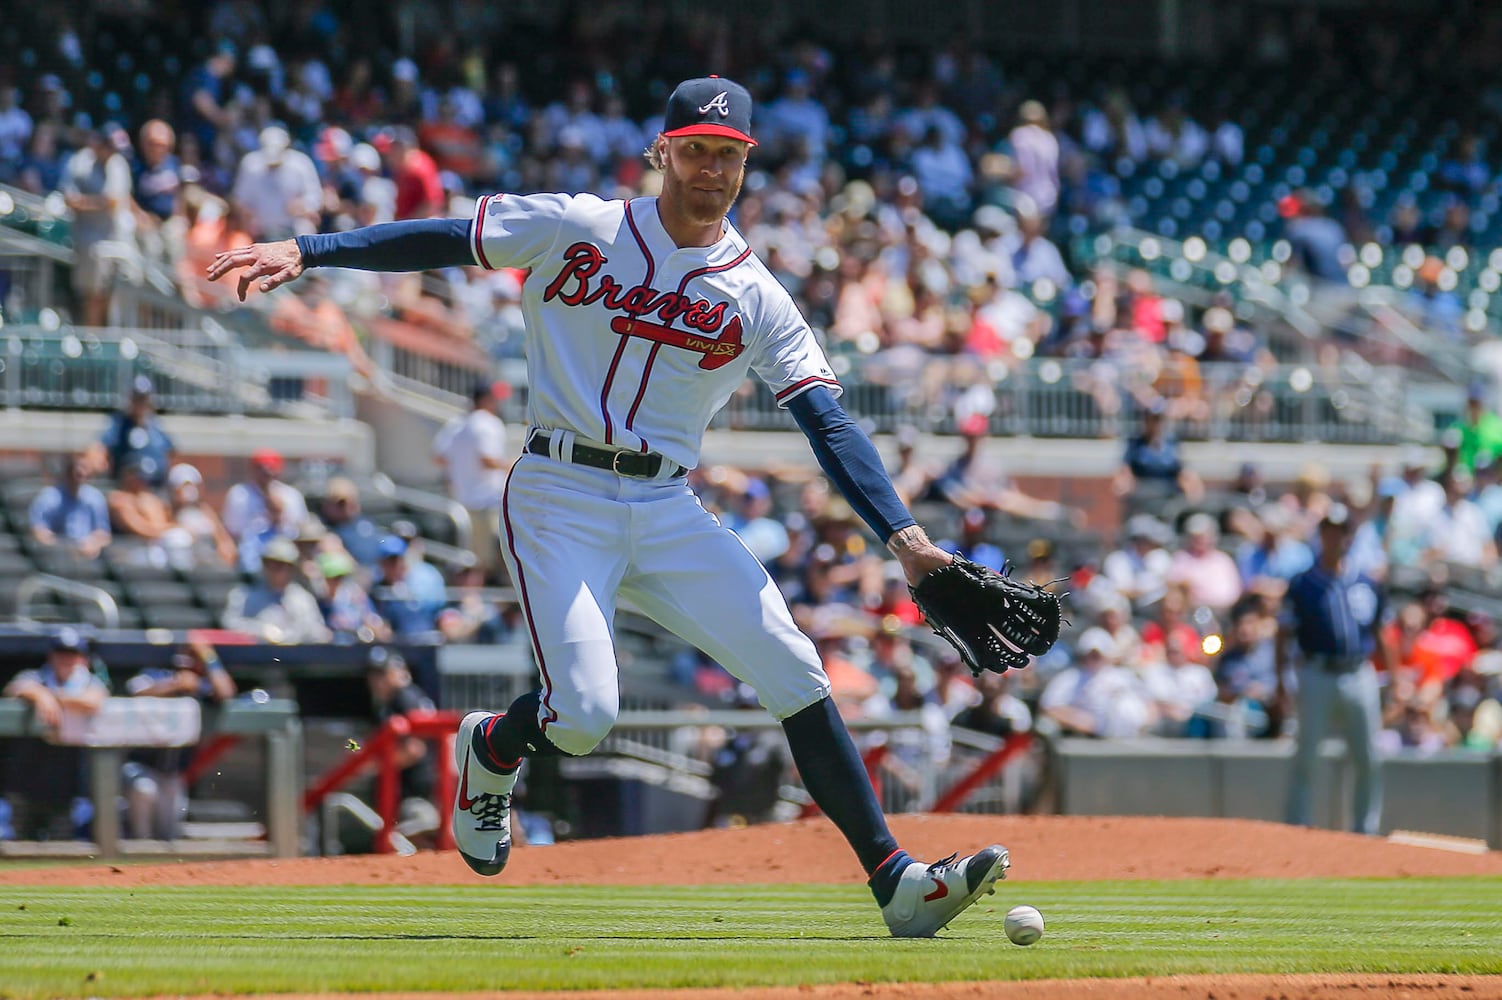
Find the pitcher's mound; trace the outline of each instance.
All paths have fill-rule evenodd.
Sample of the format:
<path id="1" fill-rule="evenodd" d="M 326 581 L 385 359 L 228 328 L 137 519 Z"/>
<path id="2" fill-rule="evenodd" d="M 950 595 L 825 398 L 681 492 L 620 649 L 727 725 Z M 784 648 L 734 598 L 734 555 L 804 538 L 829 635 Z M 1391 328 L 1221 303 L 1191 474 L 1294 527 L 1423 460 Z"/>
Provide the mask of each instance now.
<path id="1" fill-rule="evenodd" d="M 1218 878 L 1396 877 L 1502 874 L 1502 852 L 1467 854 L 1339 833 L 1240 820 L 1109 817 L 957 816 L 894 816 L 891 828 L 903 847 L 919 859 L 934 860 L 956 851 L 964 855 L 995 841 L 1011 851 L 1011 881 Z M 736 829 L 575 842 L 542 848 L 517 848 L 498 883 L 515 885 L 568 884 L 854 883 L 863 875 L 849 847 L 826 819 Z M 452 853 L 423 853 L 412 857 L 372 856 L 33 869 L 0 873 L 0 884 L 97 885 L 180 885 L 475 884 L 480 881 Z"/>

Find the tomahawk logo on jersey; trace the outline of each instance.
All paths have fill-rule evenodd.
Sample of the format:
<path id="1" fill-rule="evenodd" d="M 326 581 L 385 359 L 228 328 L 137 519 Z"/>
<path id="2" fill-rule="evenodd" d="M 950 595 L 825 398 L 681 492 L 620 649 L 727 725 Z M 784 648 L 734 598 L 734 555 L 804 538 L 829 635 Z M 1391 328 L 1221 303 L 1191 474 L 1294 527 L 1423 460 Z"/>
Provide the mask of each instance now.
<path id="1" fill-rule="evenodd" d="M 605 444 L 660 453 L 686 469 L 697 465 L 699 444 L 710 420 L 752 370 L 772 389 L 780 405 L 817 384 L 841 391 L 821 347 L 790 297 L 727 221 L 724 237 L 711 247 L 677 247 L 660 223 L 654 197 L 608 202 L 591 195 L 488 195 L 478 203 L 472 233 L 475 260 L 482 266 L 531 268 L 522 301 L 528 329 L 527 356 L 532 384 L 529 421 L 538 427 L 567 429 Z"/>

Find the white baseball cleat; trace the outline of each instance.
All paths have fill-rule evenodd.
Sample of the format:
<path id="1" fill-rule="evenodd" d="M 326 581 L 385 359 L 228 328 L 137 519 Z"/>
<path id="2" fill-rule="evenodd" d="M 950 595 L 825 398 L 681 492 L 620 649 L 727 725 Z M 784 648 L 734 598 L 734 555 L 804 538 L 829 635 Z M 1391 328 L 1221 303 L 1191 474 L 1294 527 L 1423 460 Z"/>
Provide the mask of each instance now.
<path id="1" fill-rule="evenodd" d="M 508 862 L 511 845 L 510 816 L 511 794 L 517 782 L 519 770 L 506 775 L 498 774 L 474 758 L 473 741 L 475 729 L 498 714 L 479 711 L 468 714 L 461 723 L 455 742 L 455 764 L 459 782 L 452 814 L 452 828 L 457 848 L 470 869 L 483 876 L 498 875 Z"/>
<path id="2" fill-rule="evenodd" d="M 927 866 L 915 861 L 903 870 L 893 897 L 881 910 L 892 936 L 901 938 L 934 936 L 981 896 L 993 893 L 995 882 L 1004 879 L 1009 865 L 1008 851 L 1000 845 L 991 845 L 970 856 L 958 859 L 956 854 Z"/>

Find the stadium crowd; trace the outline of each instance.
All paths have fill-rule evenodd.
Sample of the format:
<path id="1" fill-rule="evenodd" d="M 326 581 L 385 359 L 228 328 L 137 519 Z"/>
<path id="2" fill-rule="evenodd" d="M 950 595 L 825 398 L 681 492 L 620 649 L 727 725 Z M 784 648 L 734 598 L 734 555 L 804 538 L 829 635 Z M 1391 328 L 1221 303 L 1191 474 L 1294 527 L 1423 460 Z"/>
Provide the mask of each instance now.
<path id="1" fill-rule="evenodd" d="M 391 220 L 471 212 L 478 192 L 547 190 L 650 195 L 657 180 L 640 156 L 655 128 L 667 68 L 698 59 L 737 70 L 759 100 L 758 146 L 734 220 L 821 332 L 838 362 L 891 389 L 896 406 L 949 408 L 958 392 L 1002 378 L 1019 362 L 1040 354 L 1084 361 L 1078 380 L 1110 422 L 1157 398 L 1169 398 L 1187 433 L 1228 411 L 1268 406 L 1258 389 L 1279 350 L 1239 320 L 1229 295 L 1194 306 L 1158 294 L 1147 274 L 1080 273 L 1067 240 L 1125 221 L 1120 164 L 1237 167 L 1248 154 L 1236 111 L 1210 94 L 1178 93 L 1142 107 L 1136 89 L 1104 81 L 1032 94 L 1002 58 L 955 42 L 921 58 L 879 33 L 852 47 L 768 38 L 768 60 L 726 42 L 729 22 L 710 17 L 696 29 L 647 24 L 650 73 L 601 42 L 627 25 L 608 12 L 580 15 L 530 55 L 423 32 L 403 54 L 348 45 L 353 26 L 327 6 L 301 5 L 274 18 L 261 3 L 206 4 L 195 57 L 169 55 L 144 92 L 101 103 L 78 28 L 68 19 L 35 12 L 42 63 L 58 69 L 0 89 L 0 179 L 40 193 L 62 191 L 74 216 L 76 318 L 86 326 L 103 321 L 115 258 L 93 248 L 133 241 L 147 255 L 173 264 L 190 303 L 228 308 L 231 291 L 202 281 L 203 263 L 228 245 Z M 353 357 L 360 368 L 371 321 L 393 318 L 435 337 L 463 339 L 502 359 L 520 354 L 520 274 L 473 267 L 424 276 L 322 272 L 270 304 L 278 328 Z M 1420 238 L 1440 252 L 1469 238 L 1463 214 L 1496 186 L 1484 146 L 1469 132 L 1437 171 L 1454 194 L 1449 208 L 1431 220 L 1406 201 L 1389 221 L 1297 191 L 1280 204 L 1296 265 L 1317 277 L 1344 281 L 1341 246 L 1371 238 L 1397 244 Z M 1290 25 L 1272 14 L 1259 28 L 1256 59 L 1276 64 L 1297 48 Z M 1457 324 L 1463 311 L 1454 295 L 1433 287 L 1423 309 L 1437 325 Z M 167 52 L 173 27 L 149 17 L 131 29 Z M 475 19 L 476 38 L 498 37 L 499 26 L 462 3 L 454 16 Z M 546 56 L 562 50 L 594 72 L 562 74 Z M 1375 27 L 1361 46 L 1385 53 L 1387 36 Z M 387 25 L 361 23 L 384 41 Z"/>

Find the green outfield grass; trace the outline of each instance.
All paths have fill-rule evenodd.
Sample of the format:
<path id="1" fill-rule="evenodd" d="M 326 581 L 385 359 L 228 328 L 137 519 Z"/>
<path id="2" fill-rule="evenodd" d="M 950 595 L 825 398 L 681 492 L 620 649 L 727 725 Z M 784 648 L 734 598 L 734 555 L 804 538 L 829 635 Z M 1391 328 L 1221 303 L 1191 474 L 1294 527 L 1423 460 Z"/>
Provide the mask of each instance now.
<path id="1" fill-rule="evenodd" d="M 537 989 L 1108 976 L 1179 973 L 1328 971 L 1502 973 L 1502 878 L 1453 879 L 1002 884 L 936 941 L 891 941 L 862 887 L 433 887 L 50 889 L 43 887 L 0 887 L 0 997 L 107 996 L 204 992 Z M 1021 901 L 1037 905 L 1049 921 L 1045 939 L 1028 949 L 1009 944 L 1001 927 L 1005 909 Z"/>

